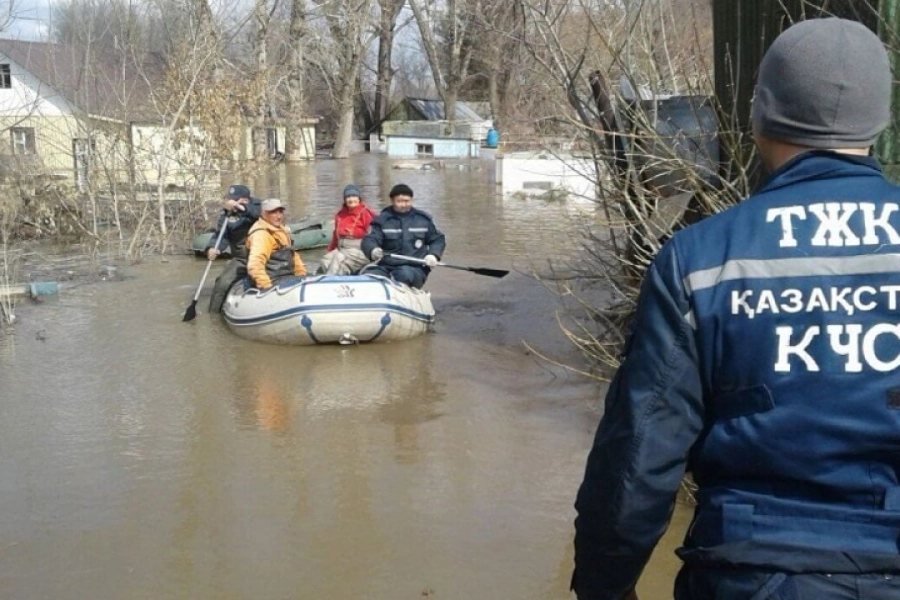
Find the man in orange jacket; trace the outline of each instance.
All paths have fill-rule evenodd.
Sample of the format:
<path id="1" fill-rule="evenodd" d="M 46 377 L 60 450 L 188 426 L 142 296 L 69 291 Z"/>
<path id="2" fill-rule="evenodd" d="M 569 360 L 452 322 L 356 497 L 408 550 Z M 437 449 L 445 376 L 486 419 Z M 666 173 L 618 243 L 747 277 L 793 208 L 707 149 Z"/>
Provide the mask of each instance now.
<path id="1" fill-rule="evenodd" d="M 299 255 L 292 247 L 293 243 L 290 230 L 284 223 L 285 207 L 279 199 L 271 198 L 263 201 L 261 217 L 251 228 L 246 241 L 249 253 L 247 265 L 248 273 L 255 287 L 264 290 L 271 288 L 275 279 L 289 275 L 303 276 L 307 274 L 305 266 Z"/>

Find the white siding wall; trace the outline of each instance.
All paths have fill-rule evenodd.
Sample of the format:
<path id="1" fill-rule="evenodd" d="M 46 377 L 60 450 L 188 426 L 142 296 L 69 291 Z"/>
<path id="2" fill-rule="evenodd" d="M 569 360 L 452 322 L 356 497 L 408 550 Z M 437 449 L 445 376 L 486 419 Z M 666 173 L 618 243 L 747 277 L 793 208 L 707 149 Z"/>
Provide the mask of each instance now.
<path id="1" fill-rule="evenodd" d="M 200 129 L 195 127 L 181 129 L 174 133 L 174 137 L 169 139 L 169 146 L 163 163 L 163 151 L 166 141 L 166 128 L 150 125 L 134 125 L 132 129 L 132 139 L 136 169 L 136 179 L 138 183 L 156 184 L 161 174 L 165 182 L 191 185 L 197 181 L 210 166 L 210 160 L 203 148 L 206 137 Z"/>
<path id="2" fill-rule="evenodd" d="M 476 158 L 480 156 L 480 142 L 462 139 L 400 137 L 387 135 L 386 140 L 386 150 L 388 155 L 393 158 L 433 158 L 437 159 L 448 158 Z M 434 154 L 427 156 L 417 152 L 417 147 L 424 145 L 431 146 Z"/>
<path id="3" fill-rule="evenodd" d="M 564 189 L 577 196 L 592 200 L 596 200 L 594 165 L 592 161 L 578 157 L 523 152 L 496 156 L 496 182 L 502 186 L 503 195 L 517 192 L 540 194 L 552 189 Z"/>

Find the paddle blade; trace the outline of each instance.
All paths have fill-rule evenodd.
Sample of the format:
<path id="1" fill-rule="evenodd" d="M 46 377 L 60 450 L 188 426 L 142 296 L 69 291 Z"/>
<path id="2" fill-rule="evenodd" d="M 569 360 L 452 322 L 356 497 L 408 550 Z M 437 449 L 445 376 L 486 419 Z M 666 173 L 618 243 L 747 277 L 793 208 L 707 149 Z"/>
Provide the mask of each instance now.
<path id="1" fill-rule="evenodd" d="M 183 322 L 187 322 L 193 320 L 196 316 L 196 308 L 197 300 L 195 299 L 186 310 L 183 317 Z"/>
<path id="2" fill-rule="evenodd" d="M 502 278 L 506 276 L 509 272 L 508 270 L 504 270 L 485 268 L 469 268 L 469 270 L 477 274 L 497 278 Z"/>

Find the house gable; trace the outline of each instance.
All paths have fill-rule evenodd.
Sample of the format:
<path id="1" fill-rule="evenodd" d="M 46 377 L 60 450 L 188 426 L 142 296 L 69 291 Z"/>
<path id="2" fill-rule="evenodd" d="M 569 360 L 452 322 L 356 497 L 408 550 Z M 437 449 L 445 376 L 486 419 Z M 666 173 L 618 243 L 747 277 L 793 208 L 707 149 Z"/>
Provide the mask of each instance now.
<path id="1" fill-rule="evenodd" d="M 0 50 L 0 70 L 4 64 L 9 66 L 9 87 L 0 88 L 0 117 L 11 117 L 22 118 L 31 116 L 44 117 L 51 117 L 68 116 L 73 114 L 73 107 L 59 92 L 39 78 L 5 53 Z"/>
<path id="2" fill-rule="evenodd" d="M 50 43 L 0 39 L 0 54 L 10 61 L 13 80 L 18 70 L 23 79 L 30 75 L 27 86 L 34 90 L 36 97 L 51 100 L 66 114 L 78 113 L 83 116 L 127 122 L 152 119 L 157 116 L 152 109 L 153 90 L 150 81 L 159 78 L 163 68 L 159 58 L 151 55 L 136 59 L 130 57 L 125 60 L 97 50 Z"/>

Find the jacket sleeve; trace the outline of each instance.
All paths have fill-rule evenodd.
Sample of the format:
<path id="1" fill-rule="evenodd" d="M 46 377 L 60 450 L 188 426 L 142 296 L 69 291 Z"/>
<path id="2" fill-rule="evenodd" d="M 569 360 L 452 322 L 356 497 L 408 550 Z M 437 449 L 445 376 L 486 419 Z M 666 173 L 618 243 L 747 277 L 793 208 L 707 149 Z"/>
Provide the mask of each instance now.
<path id="1" fill-rule="evenodd" d="M 438 230 L 433 221 L 430 221 L 428 236 L 426 240 L 428 247 L 428 253 L 435 255 L 439 260 L 444 253 L 446 246 L 446 242 L 444 234 Z"/>
<path id="2" fill-rule="evenodd" d="M 371 253 L 374 249 L 382 247 L 384 236 L 382 228 L 382 223 L 380 218 L 376 218 L 371 222 L 370 229 L 366 236 L 363 239 L 361 243 L 361 250 L 369 260 L 372 260 Z"/>
<path id="3" fill-rule="evenodd" d="M 215 246 L 221 253 L 229 245 L 228 236 L 228 231 L 224 234 L 218 244 L 216 246 L 216 241 L 227 218 L 227 214 L 225 210 L 221 211 L 216 222 L 215 230 L 205 250 L 208 250 Z"/>
<path id="4" fill-rule="evenodd" d="M 245 219 L 247 219 L 251 225 L 258 219 L 260 218 L 262 213 L 261 203 L 258 199 L 252 199 L 245 207 Z"/>
<path id="5" fill-rule="evenodd" d="M 687 318 L 689 309 L 672 243 L 662 249 L 649 269 L 640 293 L 632 330 L 621 364 L 609 387 L 605 401 L 605 410 L 588 457 L 585 475 L 576 499 L 575 569 L 571 586 L 580 600 L 619 600 L 634 587 L 655 546 L 667 527 L 687 461 L 689 450 L 701 432 L 703 421 L 702 386 L 694 334 Z"/>
<path id="6" fill-rule="evenodd" d="M 274 246 L 271 241 L 271 235 L 264 230 L 260 229 L 248 236 L 247 241 L 249 252 L 247 263 L 247 270 L 256 287 L 262 289 L 271 287 L 272 283 L 270 278 L 266 270 L 266 265 L 274 249 Z"/>

